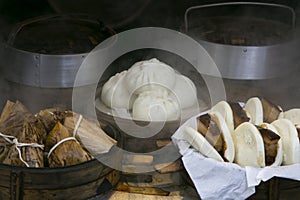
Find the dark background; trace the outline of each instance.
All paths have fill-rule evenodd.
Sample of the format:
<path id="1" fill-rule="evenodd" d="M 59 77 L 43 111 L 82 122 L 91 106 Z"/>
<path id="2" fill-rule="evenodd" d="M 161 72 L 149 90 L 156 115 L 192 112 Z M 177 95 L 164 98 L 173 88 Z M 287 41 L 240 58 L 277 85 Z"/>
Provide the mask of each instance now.
<path id="1" fill-rule="evenodd" d="M 58 12 L 65 13 L 86 13 L 95 16 L 107 24 L 113 26 L 115 30 L 120 31 L 132 28 L 144 26 L 156 26 L 170 28 L 178 30 L 182 26 L 184 13 L 186 9 L 192 6 L 210 3 L 223 2 L 230 2 L 223 0 L 47 0 L 0 0 L 0 24 L 2 29 L 13 24 L 21 21 L 30 18 L 46 14 L 53 14 Z M 252 0 L 255 2 L 278 3 L 290 6 L 297 9 L 299 4 L 297 0 L 257 0 Z M 118 22 L 120 25 L 115 26 Z"/>

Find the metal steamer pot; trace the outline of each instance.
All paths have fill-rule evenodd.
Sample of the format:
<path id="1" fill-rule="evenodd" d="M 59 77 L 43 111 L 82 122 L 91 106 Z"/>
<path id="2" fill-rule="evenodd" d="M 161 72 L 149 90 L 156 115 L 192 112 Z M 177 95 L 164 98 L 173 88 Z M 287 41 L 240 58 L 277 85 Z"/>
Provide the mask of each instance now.
<path id="1" fill-rule="evenodd" d="M 199 42 L 208 52 L 215 62 L 223 78 L 241 80 L 252 80 L 267 79 L 281 76 L 286 73 L 293 71 L 295 69 L 298 55 L 297 54 L 299 47 L 299 41 L 295 39 L 292 35 L 295 28 L 296 15 L 293 9 L 287 6 L 283 5 L 267 3 L 245 2 L 230 2 L 228 3 L 220 3 L 205 5 L 191 7 L 186 10 L 185 15 L 185 32 Z M 283 39 L 273 41 L 269 43 L 265 43 L 259 44 L 255 43 L 243 45 L 243 39 L 238 38 L 237 43 L 242 40 L 241 44 L 227 43 L 223 41 L 215 41 L 199 36 L 203 33 L 216 30 L 214 34 L 222 35 L 224 33 L 218 33 L 218 28 L 219 24 L 214 24 L 214 17 L 218 17 L 222 18 L 222 14 L 228 7 L 246 7 L 242 16 L 234 16 L 235 9 L 231 12 L 226 11 L 229 16 L 225 16 L 224 19 L 228 18 L 227 23 L 231 23 L 232 27 L 238 28 L 243 26 L 247 26 L 247 20 L 251 19 L 264 21 L 266 25 L 271 26 L 268 33 L 272 32 L 272 26 L 267 22 L 282 23 L 290 27 L 288 33 L 282 32 Z M 268 9 L 273 9 L 273 13 L 279 14 L 273 19 L 270 18 L 271 11 L 267 12 Z M 200 26 L 204 27 L 214 26 L 210 29 L 202 29 L 202 32 L 196 29 Z M 261 13 L 256 10 L 260 7 L 265 10 L 263 19 Z M 252 35 L 254 40 L 260 34 L 264 37 L 263 33 L 259 33 L 259 28 L 257 33 Z M 197 19 L 191 17 L 192 13 L 198 11 Z M 198 25 L 192 24 L 190 19 L 198 22 Z M 212 22 L 207 26 L 206 22 Z M 241 23 L 242 18 L 246 20 Z M 280 12 L 284 14 L 280 17 Z M 240 35 L 245 34 L 241 31 Z M 239 25 L 236 21 L 240 21 Z M 254 31 L 250 29 L 248 32 Z M 285 22 L 280 21 L 285 19 Z M 213 10 L 212 13 L 209 9 Z M 268 37 L 266 40 L 270 40 Z"/>
<path id="2" fill-rule="evenodd" d="M 72 94 L 75 77 L 78 70 L 81 64 L 89 52 L 99 43 L 114 34 L 114 31 L 108 28 L 96 19 L 90 17 L 85 15 L 76 15 L 68 14 L 66 15 L 49 15 L 27 20 L 16 25 L 12 30 L 2 48 L 2 61 L 1 66 L 4 74 L 8 89 L 9 95 L 8 99 L 13 100 L 20 100 L 33 112 L 48 107 L 59 106 L 70 110 L 72 103 Z M 75 88 L 84 91 L 93 84 L 87 77 L 81 80 L 80 84 Z M 84 95 L 82 101 L 84 105 Z"/>

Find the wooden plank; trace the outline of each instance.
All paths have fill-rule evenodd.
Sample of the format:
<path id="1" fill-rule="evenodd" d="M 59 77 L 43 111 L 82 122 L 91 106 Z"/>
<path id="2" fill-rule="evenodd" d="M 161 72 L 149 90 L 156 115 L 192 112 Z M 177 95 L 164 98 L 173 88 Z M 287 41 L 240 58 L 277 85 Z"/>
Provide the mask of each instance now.
<path id="1" fill-rule="evenodd" d="M 158 164 L 154 166 L 155 170 L 159 172 L 160 173 L 168 173 L 175 172 L 183 170 L 183 166 L 181 161 L 179 160 L 176 161 L 172 163 L 166 163 Z"/>
<path id="2" fill-rule="evenodd" d="M 0 188 L 1 186 L 6 187 L 10 187 L 11 172 L 11 168 L 8 167 L 1 164 L 0 165 Z"/>
<path id="3" fill-rule="evenodd" d="M 10 188 L 8 188 L 0 186 L 0 200 L 12 199 L 9 197 L 11 197 L 10 192 Z"/>
<path id="4" fill-rule="evenodd" d="M 160 148 L 168 145 L 172 142 L 170 139 L 166 139 L 168 140 L 157 140 L 156 142 L 156 146 Z"/>
<path id="5" fill-rule="evenodd" d="M 22 177 L 22 172 L 17 170 L 12 170 L 11 173 L 10 190 L 11 199 L 21 199 L 21 193 Z"/>
<path id="6" fill-rule="evenodd" d="M 109 174 L 106 176 L 106 178 L 112 186 L 118 185 L 116 184 L 118 183 L 120 179 L 121 173 L 120 171 L 115 170 L 113 171 Z"/>
<path id="7" fill-rule="evenodd" d="M 105 178 L 103 178 L 88 184 L 75 187 L 62 189 L 58 190 L 28 190 L 24 189 L 23 199 L 25 200 L 42 199 L 49 199 L 53 200 L 66 199 L 79 200 L 94 196 L 98 194 L 99 187 L 101 187 L 101 183 L 103 182 Z"/>
<path id="8" fill-rule="evenodd" d="M 269 189 L 268 193 L 269 191 L 269 199 L 279 199 L 279 190 L 278 185 L 279 181 L 277 180 L 280 180 L 276 177 L 275 177 L 271 179 L 270 180 Z"/>
<path id="9" fill-rule="evenodd" d="M 154 167 L 152 165 L 146 166 L 148 165 L 122 165 L 122 173 L 125 174 L 135 174 L 139 172 L 151 171 L 155 171 Z"/>
<path id="10" fill-rule="evenodd" d="M 184 184 L 184 180 L 180 173 L 173 173 L 161 174 L 157 172 L 153 172 L 155 173 L 152 173 L 152 182 L 130 182 L 127 179 L 129 187 L 130 186 L 137 187 L 167 187 L 171 186 L 180 185 Z"/>
<path id="11" fill-rule="evenodd" d="M 183 200 L 184 198 L 180 196 L 160 196 L 148 195 L 140 194 L 130 193 L 119 191 L 114 191 L 112 194 L 110 193 L 104 196 L 97 200 Z"/>
<path id="12" fill-rule="evenodd" d="M 125 192 L 141 194 L 150 195 L 168 196 L 170 192 L 166 191 L 163 190 L 159 188 L 147 187 L 139 187 L 129 186 L 128 184 L 121 182 L 117 185 L 116 189 L 117 191 L 121 191 Z"/>
<path id="13" fill-rule="evenodd" d="M 79 185 L 88 183 L 100 179 L 108 174 L 114 170 L 107 167 L 95 160 L 72 167 L 66 168 L 58 168 L 56 169 L 46 168 L 42 170 L 34 170 L 24 169 L 23 174 L 23 185 L 24 189 L 33 190 L 54 190 L 64 188 L 68 188 L 75 187 Z"/>
<path id="14" fill-rule="evenodd" d="M 117 183 L 119 180 L 120 172 L 115 170 L 110 173 L 104 177 L 95 181 L 82 185 L 81 185 L 74 187 L 68 188 L 64 188 L 52 190 L 43 189 L 39 190 L 33 189 L 35 190 L 30 190 L 24 189 L 23 196 L 23 200 L 42 199 L 49 199 L 53 200 L 68 199 L 77 200 L 85 199 L 88 197 L 92 197 L 111 190 Z"/>
<path id="15" fill-rule="evenodd" d="M 124 174 L 123 172 L 123 177 L 122 177 L 124 181 L 128 182 L 141 183 L 151 183 L 152 181 L 152 175 L 150 174 L 132 174 L 128 173 Z"/>
<path id="16" fill-rule="evenodd" d="M 156 140 L 152 140 L 147 138 L 148 139 L 140 138 L 126 138 L 124 142 L 124 149 L 130 152 L 139 153 L 148 153 L 156 150 L 159 149 L 156 145 Z"/>
<path id="17" fill-rule="evenodd" d="M 154 159 L 153 160 L 153 156 L 147 155 L 141 155 L 127 154 L 129 155 L 125 155 L 123 159 L 123 163 L 125 164 L 134 165 L 151 165 Z"/>
<path id="18" fill-rule="evenodd" d="M 165 189 L 171 193 L 167 196 L 161 196 L 149 195 L 133 193 L 129 193 L 121 191 L 117 191 L 113 190 L 103 194 L 94 197 L 88 200 L 183 200 L 181 199 L 188 200 L 196 200 L 200 199 L 199 195 L 195 189 L 195 188 L 187 186 L 176 186 L 174 187 L 167 187 L 169 188 Z"/>

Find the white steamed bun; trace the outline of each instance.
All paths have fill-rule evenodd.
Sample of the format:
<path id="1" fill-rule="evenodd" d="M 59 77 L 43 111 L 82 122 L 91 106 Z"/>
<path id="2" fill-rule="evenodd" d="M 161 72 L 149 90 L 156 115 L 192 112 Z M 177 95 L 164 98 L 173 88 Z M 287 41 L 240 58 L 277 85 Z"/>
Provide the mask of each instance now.
<path id="1" fill-rule="evenodd" d="M 175 97 L 177 102 L 179 103 L 181 109 L 187 108 L 194 105 L 198 102 L 197 97 L 197 93 L 196 88 L 193 82 L 187 77 L 183 75 L 177 74 L 176 75 L 176 82 L 174 88 L 172 89 L 171 90 Z"/>
<path id="2" fill-rule="evenodd" d="M 125 84 L 124 83 L 124 79 L 127 73 L 126 69 L 124 72 L 118 73 L 110 78 L 104 85 L 102 89 L 101 98 L 101 99 L 106 106 L 113 108 L 120 108 L 131 109 L 132 107 L 132 102 L 130 102 L 130 94 L 127 89 Z"/>
<path id="3" fill-rule="evenodd" d="M 160 89 L 156 90 L 148 91 L 143 92 L 138 96 L 134 102 L 133 107 L 133 119 L 149 121 L 161 121 L 174 120 L 178 119 L 180 115 L 180 111 L 178 103 L 174 100 L 175 99 L 170 97 L 168 91 L 164 89 Z"/>
<path id="4" fill-rule="evenodd" d="M 161 87 L 161 86 L 170 89 L 174 87 L 176 79 L 175 72 L 173 68 L 155 58 L 143 61 L 135 63 L 129 70 L 125 78 L 125 82 L 127 86 L 129 93 L 139 94 L 145 91 L 154 90 Z"/>

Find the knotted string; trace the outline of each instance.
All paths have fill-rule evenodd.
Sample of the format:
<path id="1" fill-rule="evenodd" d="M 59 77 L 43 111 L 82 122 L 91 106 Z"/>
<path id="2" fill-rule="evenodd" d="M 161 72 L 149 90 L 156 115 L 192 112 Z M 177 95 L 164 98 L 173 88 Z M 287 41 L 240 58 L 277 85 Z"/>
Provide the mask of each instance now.
<path id="1" fill-rule="evenodd" d="M 57 143 L 49 150 L 48 157 L 49 158 L 52 152 L 61 144 L 67 141 L 73 140 L 77 142 L 78 144 L 78 142 L 75 137 L 77 133 L 79 127 L 81 123 L 83 118 L 82 115 L 80 115 L 78 120 L 77 121 L 77 122 L 73 131 L 73 135 L 72 137 L 68 137 L 61 140 Z"/>
<path id="2" fill-rule="evenodd" d="M 16 137 L 8 135 L 2 134 L 0 131 L 0 136 L 2 137 L 8 142 L 13 145 L 15 145 L 16 148 L 18 152 L 19 158 L 26 166 L 27 167 L 29 167 L 29 164 L 22 158 L 21 151 L 19 147 L 30 147 L 39 148 L 43 150 L 44 149 L 44 145 L 42 145 L 35 143 L 22 143 L 18 142 L 18 139 Z"/>

